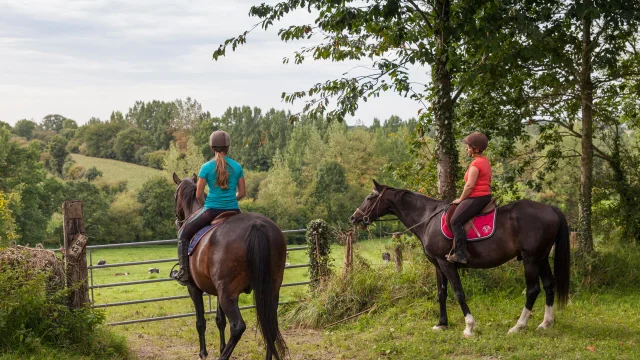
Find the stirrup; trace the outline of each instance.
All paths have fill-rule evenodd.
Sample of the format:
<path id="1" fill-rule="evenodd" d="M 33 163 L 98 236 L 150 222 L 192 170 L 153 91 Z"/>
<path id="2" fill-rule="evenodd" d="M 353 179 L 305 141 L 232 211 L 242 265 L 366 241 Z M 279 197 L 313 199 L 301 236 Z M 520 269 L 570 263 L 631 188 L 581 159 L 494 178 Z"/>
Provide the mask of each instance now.
<path id="1" fill-rule="evenodd" d="M 185 275 L 185 271 L 181 267 L 180 270 L 174 270 L 176 266 L 179 266 L 179 264 L 175 264 L 170 271 L 170 278 L 176 280 L 179 284 L 183 286 L 187 286 L 189 282 L 189 275 L 190 274 L 186 273 L 186 279 L 187 280 L 181 279 L 181 275 Z"/>
<path id="2" fill-rule="evenodd" d="M 468 263 L 466 259 L 458 259 L 456 254 L 450 254 L 445 256 L 446 260 L 452 263 L 458 262 L 459 263 L 464 264 Z"/>

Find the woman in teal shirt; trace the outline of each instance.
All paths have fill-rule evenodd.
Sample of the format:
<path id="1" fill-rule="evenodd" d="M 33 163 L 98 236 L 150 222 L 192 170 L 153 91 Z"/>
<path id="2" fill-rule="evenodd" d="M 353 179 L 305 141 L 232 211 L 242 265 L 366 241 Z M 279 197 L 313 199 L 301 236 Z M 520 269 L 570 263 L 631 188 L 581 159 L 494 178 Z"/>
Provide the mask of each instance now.
<path id="1" fill-rule="evenodd" d="M 210 146 L 214 154 L 214 159 L 202 165 L 198 177 L 196 195 L 197 201 L 204 207 L 199 211 L 191 216 L 183 226 L 179 234 L 178 251 L 180 268 L 177 279 L 180 284 L 186 285 L 189 279 L 188 248 L 191 238 L 202 228 L 206 226 L 221 213 L 229 211 L 240 213 L 238 201 L 245 196 L 245 182 L 243 168 L 239 163 L 226 156 L 230 145 L 230 135 L 224 131 L 214 131 L 210 137 Z M 204 195 L 205 184 L 209 186 L 209 192 L 205 200 Z"/>

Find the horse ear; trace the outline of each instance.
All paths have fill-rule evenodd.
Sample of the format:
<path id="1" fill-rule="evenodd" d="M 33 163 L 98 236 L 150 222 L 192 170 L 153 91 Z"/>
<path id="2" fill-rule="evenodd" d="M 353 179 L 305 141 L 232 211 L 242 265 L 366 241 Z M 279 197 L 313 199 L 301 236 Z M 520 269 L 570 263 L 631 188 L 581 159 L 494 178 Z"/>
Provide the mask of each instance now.
<path id="1" fill-rule="evenodd" d="M 380 184 L 379 185 L 375 179 L 372 179 L 374 186 L 377 191 L 381 191 L 382 190 L 382 186 Z"/>
<path id="2" fill-rule="evenodd" d="M 176 185 L 179 185 L 181 183 L 181 179 L 179 178 L 175 172 L 173 174 L 173 180 Z"/>
<path id="3" fill-rule="evenodd" d="M 194 183 L 196 183 L 198 178 L 197 177 L 197 176 L 194 172 L 192 175 L 192 179 Z"/>

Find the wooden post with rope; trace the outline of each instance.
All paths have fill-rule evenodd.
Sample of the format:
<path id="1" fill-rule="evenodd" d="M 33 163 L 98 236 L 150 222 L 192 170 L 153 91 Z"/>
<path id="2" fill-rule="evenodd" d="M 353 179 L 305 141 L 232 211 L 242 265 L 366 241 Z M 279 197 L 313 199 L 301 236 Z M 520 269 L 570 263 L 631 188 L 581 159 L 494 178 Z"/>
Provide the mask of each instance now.
<path id="1" fill-rule="evenodd" d="M 344 233 L 345 239 L 345 252 L 344 271 L 343 269 L 345 275 L 346 274 L 351 270 L 353 262 L 353 250 L 352 252 L 353 236 L 355 232 L 356 231 L 349 230 Z"/>
<path id="2" fill-rule="evenodd" d="M 403 257 L 402 250 L 403 252 L 403 247 L 402 243 L 398 242 L 397 242 L 394 248 L 394 256 L 396 268 L 397 273 L 398 272 L 402 272 L 403 266 Z M 399 240 L 402 235 L 402 233 L 394 233 L 392 236 L 393 240 Z"/>
<path id="3" fill-rule="evenodd" d="M 86 235 L 83 219 L 83 205 L 82 201 L 73 200 L 63 202 L 64 257 L 66 281 L 66 285 L 72 289 L 68 303 L 70 308 L 76 309 L 84 306 L 90 302 L 89 298 L 87 281 L 88 273 L 86 257 L 86 245 L 88 239 Z"/>

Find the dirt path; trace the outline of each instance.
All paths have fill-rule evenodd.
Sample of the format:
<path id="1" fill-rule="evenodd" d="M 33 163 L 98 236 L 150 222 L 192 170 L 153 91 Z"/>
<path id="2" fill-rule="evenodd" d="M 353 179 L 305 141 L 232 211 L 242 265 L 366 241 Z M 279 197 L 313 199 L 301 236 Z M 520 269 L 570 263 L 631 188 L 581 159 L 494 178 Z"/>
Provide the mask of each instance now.
<path id="1" fill-rule="evenodd" d="M 161 359 L 168 360 L 198 359 L 198 345 L 196 339 L 192 343 L 188 343 L 169 332 L 155 336 L 144 334 L 128 336 L 128 341 L 130 348 L 137 358 L 141 360 Z M 314 330 L 300 329 L 302 330 L 287 330 L 282 332 L 290 351 L 290 359 L 297 360 L 342 359 L 340 351 L 332 350 L 323 340 L 322 332 Z M 234 352 L 232 359 L 243 360 L 264 358 L 264 351 L 261 346 L 260 335 L 247 330 Z M 212 339 L 212 334 L 207 331 L 207 339 L 209 355 L 209 359 L 216 359 L 218 354 L 218 337 Z"/>

